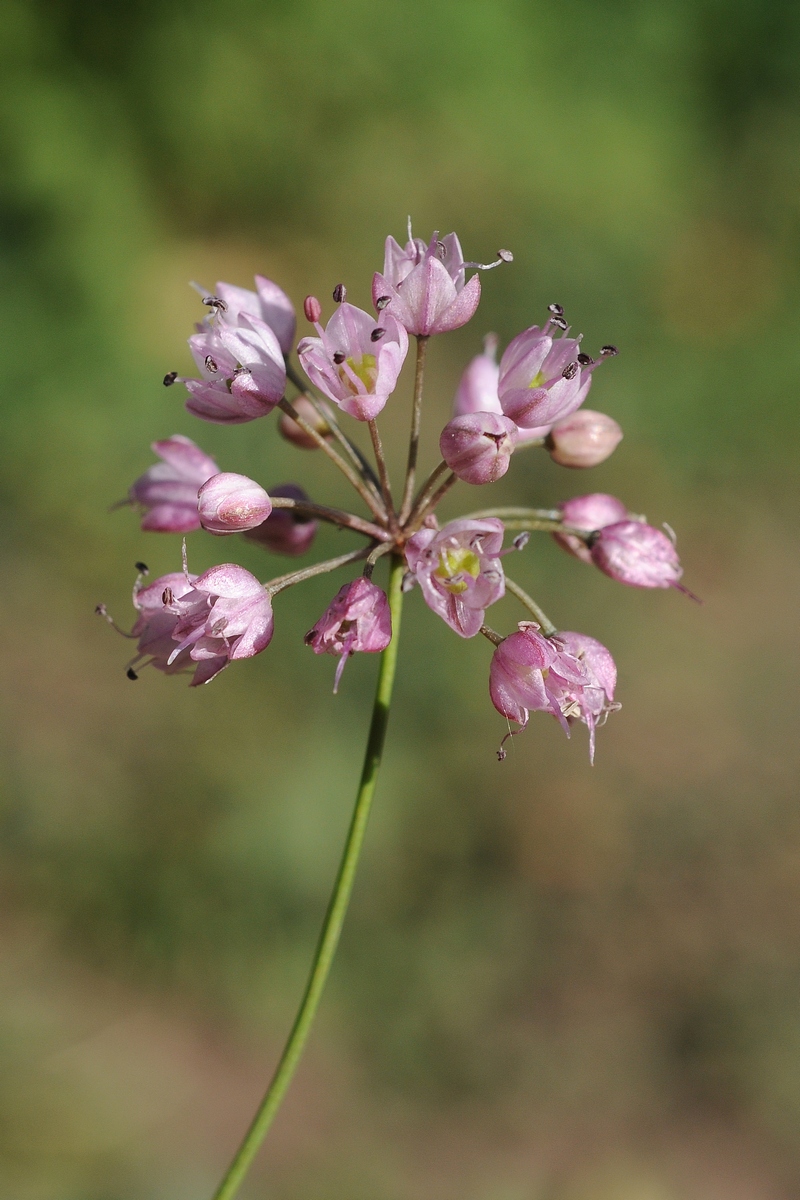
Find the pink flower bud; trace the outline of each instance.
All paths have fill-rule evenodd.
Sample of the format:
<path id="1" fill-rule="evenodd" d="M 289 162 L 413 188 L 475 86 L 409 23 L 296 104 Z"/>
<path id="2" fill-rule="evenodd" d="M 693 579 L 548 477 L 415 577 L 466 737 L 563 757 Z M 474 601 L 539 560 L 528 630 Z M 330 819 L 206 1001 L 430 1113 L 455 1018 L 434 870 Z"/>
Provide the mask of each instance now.
<path id="1" fill-rule="evenodd" d="M 460 480 L 477 485 L 494 482 L 507 472 L 517 436 L 515 423 L 502 415 L 490 412 L 475 412 L 453 418 L 445 427 L 440 437 L 439 445 L 443 459 Z"/>
<path id="2" fill-rule="evenodd" d="M 602 571 L 617 581 L 632 586 L 654 588 L 680 587 L 678 582 L 683 573 L 675 546 L 667 535 L 654 527 L 635 520 L 625 520 L 609 525 L 601 529 L 591 549 L 591 559 Z"/>
<path id="3" fill-rule="evenodd" d="M 322 310 L 319 300 L 314 295 L 310 295 L 305 298 L 303 307 L 305 317 L 311 324 L 315 324 L 320 321 Z"/>
<path id="4" fill-rule="evenodd" d="M 294 509 L 274 508 L 267 520 L 260 525 L 246 532 L 245 537 L 261 545 L 274 553 L 295 557 L 302 555 L 310 548 L 316 534 L 318 522 L 312 518 L 298 514 Z M 310 499 L 302 488 L 292 483 L 287 483 L 270 489 L 271 497 L 284 497 L 300 501 Z"/>
<path id="5" fill-rule="evenodd" d="M 272 512 L 271 500 L 262 487 L 248 477 L 233 473 L 224 472 L 213 476 L 199 489 L 197 500 L 197 506 L 201 524 L 208 532 L 219 535 L 242 532 L 262 524 Z"/>
<path id="6" fill-rule="evenodd" d="M 283 438 L 298 448 L 314 450 L 319 448 L 319 443 L 308 434 L 286 413 L 282 412 L 278 424 L 279 432 Z M 329 435 L 330 431 L 328 424 L 320 415 L 310 400 L 304 396 L 299 396 L 293 400 L 292 404 L 298 415 L 323 436 Z"/>
<path id="7" fill-rule="evenodd" d="M 585 409 L 581 409 L 553 425 L 547 440 L 546 445 L 552 459 L 561 466 L 572 468 L 589 468 L 600 464 L 611 455 L 623 437 L 622 430 L 616 421 L 604 414 Z"/>
<path id="8" fill-rule="evenodd" d="M 392 635 L 391 616 L 388 599 L 383 591 L 363 576 L 341 588 L 326 611 L 306 636 L 305 641 L 317 654 L 327 653 L 341 656 L 335 675 L 334 694 L 338 689 L 341 675 L 348 657 L 355 652 L 380 652 L 389 645 Z"/>
<path id="9" fill-rule="evenodd" d="M 629 520 L 629 514 L 624 504 L 617 498 L 608 494 L 596 493 L 572 498 L 559 505 L 565 524 L 590 533 L 615 523 Z M 575 535 L 563 533 L 553 533 L 554 539 L 563 549 L 587 563 L 592 563 L 592 555 L 585 541 Z"/>

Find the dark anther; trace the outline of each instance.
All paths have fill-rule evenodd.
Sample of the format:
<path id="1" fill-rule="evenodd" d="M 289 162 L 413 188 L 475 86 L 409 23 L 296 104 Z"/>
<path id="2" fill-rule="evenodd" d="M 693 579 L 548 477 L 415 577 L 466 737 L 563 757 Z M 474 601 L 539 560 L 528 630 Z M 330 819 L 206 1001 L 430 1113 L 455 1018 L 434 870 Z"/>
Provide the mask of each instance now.
<path id="1" fill-rule="evenodd" d="M 132 669 L 134 668 L 129 667 L 126 672 L 127 678 L 132 681 L 136 681 L 139 677 L 137 673 Z"/>
<path id="2" fill-rule="evenodd" d="M 177 378 L 177 371 L 173 371 L 166 374 L 163 379 L 163 385 L 166 387 L 172 386 L 175 382 Z"/>
<path id="3" fill-rule="evenodd" d="M 514 549 L 520 551 L 525 547 L 530 539 L 531 535 L 529 531 L 524 531 L 516 536 L 513 540 L 513 545 Z"/>
<path id="4" fill-rule="evenodd" d="M 306 633 L 303 640 L 305 645 L 309 646 L 312 645 L 316 637 L 316 631 L 317 630 L 313 629 Z"/>
<path id="5" fill-rule="evenodd" d="M 613 345 L 604 345 L 600 351 L 601 356 L 606 357 L 610 357 L 614 356 L 618 354 L 618 348 Z"/>
<path id="6" fill-rule="evenodd" d="M 376 327 L 371 333 L 370 337 L 372 342 L 378 342 L 386 333 L 386 329 L 381 327 Z"/>
<path id="7" fill-rule="evenodd" d="M 577 357 L 578 363 L 582 366 L 587 366 L 593 364 L 593 360 L 590 355 L 583 353 L 579 353 Z"/>
<path id="8" fill-rule="evenodd" d="M 568 329 L 568 323 L 563 317 L 555 316 L 550 319 L 552 324 L 558 328 L 564 331 Z"/>
<path id="9" fill-rule="evenodd" d="M 344 352 L 338 351 L 333 354 L 333 362 L 338 365 L 342 364 L 345 360 L 346 356 Z"/>
<path id="10" fill-rule="evenodd" d="M 574 379 L 578 372 L 578 362 L 572 361 L 565 366 L 562 372 L 562 377 L 568 380 Z"/>
<path id="11" fill-rule="evenodd" d="M 380 296 L 375 303 L 377 311 L 381 311 L 391 302 L 391 297 L 387 296 Z"/>
<path id="12" fill-rule="evenodd" d="M 136 561 L 134 565 L 137 570 L 141 573 L 146 575 L 149 573 L 149 569 L 145 563 L 140 561 Z"/>
<path id="13" fill-rule="evenodd" d="M 342 303 L 346 298 L 346 287 L 340 283 L 335 286 L 333 293 L 333 300 L 337 303 Z"/>
<path id="14" fill-rule="evenodd" d="M 505 249 L 501 249 L 497 251 L 497 256 L 502 262 L 509 263 L 513 262 L 513 253 Z"/>
<path id="15" fill-rule="evenodd" d="M 585 543 L 588 549 L 591 549 L 597 541 L 600 535 L 600 530 L 594 530 L 585 537 Z"/>
<path id="16" fill-rule="evenodd" d="M 174 595 L 172 589 L 168 587 L 164 589 L 162 596 L 162 602 L 166 607 L 172 604 L 174 599 Z"/>
<path id="17" fill-rule="evenodd" d="M 559 304 L 553 303 L 548 306 L 548 311 L 552 314 L 556 316 L 563 316 L 564 312 L 564 308 Z"/>
<path id="18" fill-rule="evenodd" d="M 203 304 L 210 307 L 218 309 L 222 311 L 227 311 L 227 303 L 218 297 L 211 295 L 213 296 L 208 296 L 203 299 Z"/>
<path id="19" fill-rule="evenodd" d="M 243 366 L 239 366 L 234 369 L 233 374 L 235 376 L 246 374 L 251 374 L 250 368 Z"/>
<path id="20" fill-rule="evenodd" d="M 206 356 L 204 361 L 204 365 L 209 372 L 216 373 L 218 370 L 218 364 L 210 354 Z"/>

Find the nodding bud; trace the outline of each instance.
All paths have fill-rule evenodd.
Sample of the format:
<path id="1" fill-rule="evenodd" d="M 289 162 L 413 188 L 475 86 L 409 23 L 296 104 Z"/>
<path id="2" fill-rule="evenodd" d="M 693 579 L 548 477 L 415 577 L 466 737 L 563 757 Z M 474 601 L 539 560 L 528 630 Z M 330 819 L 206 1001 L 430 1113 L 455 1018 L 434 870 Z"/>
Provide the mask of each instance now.
<path id="1" fill-rule="evenodd" d="M 564 313 L 564 309 L 562 305 L 556 303 L 552 303 L 548 305 L 548 310 L 552 315 L 556 316 L 563 317 Z"/>
<path id="2" fill-rule="evenodd" d="M 370 340 L 375 343 L 385 336 L 386 332 L 386 329 L 381 327 L 377 327 L 370 333 Z"/>
<path id="3" fill-rule="evenodd" d="M 321 305 L 318 299 L 314 295 L 310 295 L 305 298 L 303 305 L 304 314 L 306 318 L 310 323 L 315 324 L 320 321 L 322 313 Z"/>
<path id="4" fill-rule="evenodd" d="M 632 586 L 654 588 L 681 587 L 678 582 L 683 574 L 675 546 L 668 536 L 655 528 L 637 520 L 623 520 L 617 523 L 604 526 L 599 532 L 591 547 L 591 557 L 596 566 L 616 581 Z"/>
<path id="5" fill-rule="evenodd" d="M 344 285 L 340 283 L 335 286 L 332 293 L 334 302 L 339 304 L 345 301 L 347 293 Z"/>
<path id="6" fill-rule="evenodd" d="M 553 461 L 564 467 L 580 469 L 593 467 L 605 461 L 614 451 L 623 437 L 622 429 L 616 421 L 605 414 L 586 409 L 579 410 L 555 423 L 546 439 L 545 445 Z"/>
<path id="7" fill-rule="evenodd" d="M 166 374 L 163 379 L 163 386 L 167 387 L 171 386 L 176 382 L 178 374 L 176 371 L 171 371 Z"/>
<path id="8" fill-rule="evenodd" d="M 477 485 L 494 482 L 507 472 L 517 439 L 517 431 L 515 423 L 501 414 L 489 412 L 475 412 L 456 417 L 447 424 L 442 432 L 439 444 L 443 459 L 458 478 L 466 482 Z"/>
<path id="9" fill-rule="evenodd" d="M 619 352 L 617 347 L 609 344 L 601 347 L 600 354 L 603 357 L 609 357 L 616 356 Z"/>
<path id="10" fill-rule="evenodd" d="M 375 306 L 378 311 L 381 311 L 387 307 L 391 300 L 391 297 L 387 296 L 380 296 L 375 302 Z"/>
<path id="11" fill-rule="evenodd" d="M 228 306 L 227 303 L 217 296 L 211 295 L 203 298 L 203 304 L 221 311 L 227 311 Z"/>
<path id="12" fill-rule="evenodd" d="M 286 413 L 281 413 L 278 425 L 279 434 L 286 440 L 298 448 L 312 450 L 319 448 L 319 442 L 308 433 L 290 416 Z M 330 427 L 308 398 L 304 396 L 298 396 L 292 403 L 294 409 L 303 420 L 323 437 L 330 435 Z"/>
<path id="13" fill-rule="evenodd" d="M 253 480 L 239 474 L 223 472 L 213 476 L 203 484 L 198 493 L 198 512 L 202 526 L 209 532 L 220 535 L 241 532 L 251 529 L 263 523 L 272 512 L 272 504 L 266 491 Z"/>

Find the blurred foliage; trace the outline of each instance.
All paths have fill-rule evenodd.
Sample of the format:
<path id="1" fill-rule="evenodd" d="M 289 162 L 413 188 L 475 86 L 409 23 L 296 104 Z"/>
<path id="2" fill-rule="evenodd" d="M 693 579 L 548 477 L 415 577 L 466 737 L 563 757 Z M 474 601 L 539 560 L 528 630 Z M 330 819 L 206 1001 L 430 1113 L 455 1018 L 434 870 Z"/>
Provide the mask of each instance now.
<path id="1" fill-rule="evenodd" d="M 149 440 L 184 431 L 230 468 L 272 483 L 298 477 L 320 501 L 348 501 L 326 465 L 281 443 L 270 420 L 228 430 L 193 422 L 160 377 L 190 364 L 184 341 L 199 308 L 185 281 L 272 275 L 298 299 L 342 281 L 364 305 L 386 233 L 458 229 L 467 254 L 483 261 L 504 244 L 516 263 L 487 277 L 476 321 L 433 347 L 426 418 L 429 466 L 461 366 L 490 327 L 507 339 L 558 299 L 592 347 L 613 340 L 624 352 L 598 376 L 591 400 L 627 430 L 617 455 L 587 478 L 524 456 L 493 494 L 498 503 L 543 502 L 601 489 L 679 530 L 688 582 L 707 605 L 617 588 L 548 544 L 530 544 L 516 572 L 563 628 L 581 628 L 609 644 L 620 663 L 622 711 L 602 733 L 593 771 L 579 730 L 568 744 L 554 723 L 535 721 L 501 768 L 493 754 L 503 730 L 486 697 L 487 646 L 461 642 L 410 596 L 388 758 L 350 921 L 313 1047 L 246 1196 L 407 1200 L 631 1200 L 796 1194 L 800 1108 L 800 823 L 796 806 L 796 380 L 800 366 L 800 9 L 784 0 L 620 0 L 387 2 L 151 0 L 3 0 L 0 243 L 6 302 L 3 513 L 2 843 L 5 971 L 0 982 L 0 1192 L 17 1200 L 172 1200 L 208 1195 L 254 1106 L 296 1004 L 338 855 L 360 762 L 375 662 L 352 662 L 340 697 L 330 696 L 332 668 L 300 644 L 332 590 L 323 578 L 278 605 L 278 632 L 268 652 L 197 693 L 152 673 L 133 688 L 123 678 L 128 646 L 91 615 L 100 598 L 127 624 L 134 560 L 175 570 L 180 539 L 141 534 L 131 511 L 107 511 L 151 460 Z M 408 381 L 383 417 L 385 440 L 399 469 L 407 420 Z M 192 535 L 188 551 L 195 570 L 220 559 L 220 543 Z M 276 571 L 251 544 L 224 551 L 264 577 Z M 345 543 L 323 531 L 314 556 Z M 475 507 L 466 487 L 446 511 Z M 505 601 L 497 624 L 518 618 Z"/>

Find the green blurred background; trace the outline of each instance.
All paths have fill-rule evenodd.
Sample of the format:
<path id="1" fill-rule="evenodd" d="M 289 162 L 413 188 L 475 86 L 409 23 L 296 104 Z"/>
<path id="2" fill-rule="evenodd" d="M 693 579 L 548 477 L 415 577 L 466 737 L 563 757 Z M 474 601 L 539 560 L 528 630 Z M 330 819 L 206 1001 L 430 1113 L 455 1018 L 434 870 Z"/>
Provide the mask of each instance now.
<path id="1" fill-rule="evenodd" d="M 504 727 L 485 694 L 489 646 L 458 639 L 412 595 L 406 607 L 398 691 L 383 779 L 346 932 L 310 1051 L 243 1197 L 302 1200 L 767 1200 L 800 1193 L 800 816 L 797 805 L 797 381 L 800 364 L 800 7 L 785 0 L 433 0 L 128 1 L 2 0 L 1 237 L 4 307 L 3 655 L 0 1043 L 0 1196 L 15 1200 L 203 1200 L 213 1189 L 261 1093 L 301 990 L 345 829 L 362 753 L 376 661 L 352 661 L 339 697 L 331 696 L 333 663 L 303 649 L 302 638 L 335 588 L 328 578 L 280 598 L 273 646 L 197 692 L 153 672 L 127 683 L 128 646 L 92 614 L 100 599 L 127 625 L 135 559 L 159 573 L 178 568 L 180 539 L 142 534 L 131 510 L 107 511 L 150 462 L 150 440 L 185 432 L 231 469 L 271 484 L 298 478 L 319 501 L 345 503 L 348 493 L 323 460 L 282 443 L 270 419 L 227 430 L 193 420 L 160 377 L 190 367 L 184 339 L 202 310 L 186 282 L 273 276 L 298 300 L 342 281 L 364 306 L 386 233 L 457 229 L 468 257 L 486 260 L 508 245 L 516 263 L 487 276 L 476 320 L 432 346 L 425 428 L 428 465 L 462 365 L 491 328 L 507 339 L 559 300 L 591 350 L 613 340 L 622 354 L 599 373 L 590 400 L 622 422 L 627 436 L 613 458 L 591 474 L 563 471 L 529 451 L 490 495 L 493 502 L 539 504 L 598 489 L 677 529 L 688 583 L 706 602 L 618 587 L 544 541 L 531 544 L 514 571 L 561 625 L 598 636 L 618 658 L 623 709 L 601 733 L 593 770 L 582 728 L 570 740 L 540 716 L 500 766 L 494 753 Z M 195 571 L 231 556 L 264 578 L 285 568 L 255 547 L 191 535 L 188 552 Z M 408 376 L 382 421 L 396 469 L 407 423 Z M 488 501 L 466 485 L 447 501 L 451 516 Z M 318 536 L 315 557 L 353 542 L 329 529 Z M 492 622 L 508 629 L 519 615 L 506 601 Z"/>

